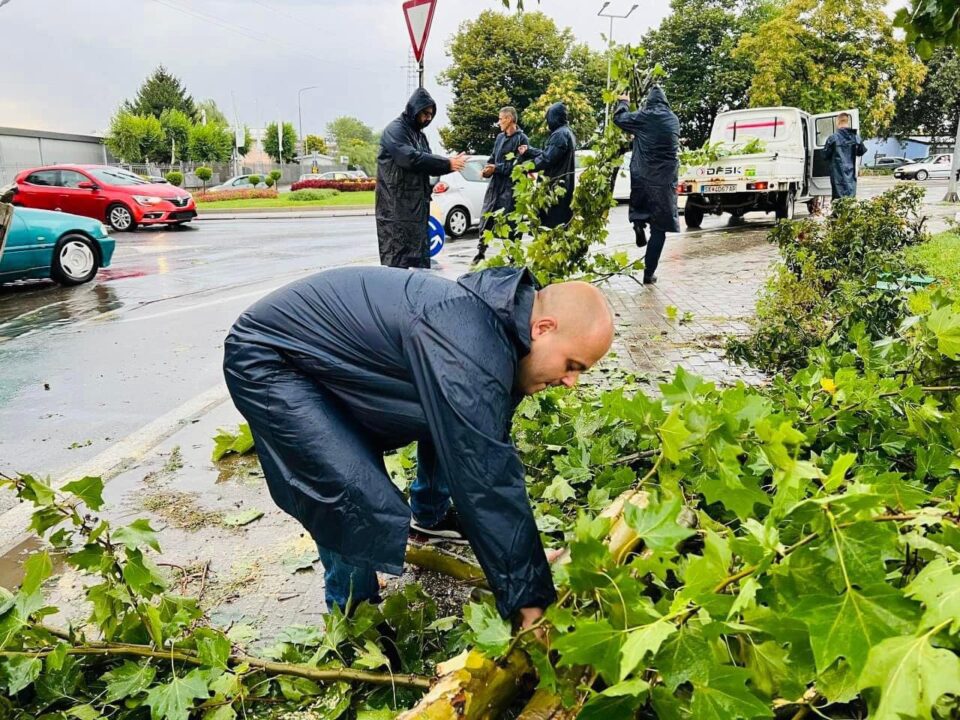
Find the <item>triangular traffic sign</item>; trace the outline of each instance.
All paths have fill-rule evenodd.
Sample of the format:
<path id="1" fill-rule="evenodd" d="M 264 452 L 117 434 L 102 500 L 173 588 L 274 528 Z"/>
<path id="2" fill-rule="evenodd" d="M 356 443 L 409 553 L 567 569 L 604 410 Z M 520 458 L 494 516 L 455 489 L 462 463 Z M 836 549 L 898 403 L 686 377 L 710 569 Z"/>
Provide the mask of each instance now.
<path id="1" fill-rule="evenodd" d="M 435 11 L 437 0 L 406 0 L 403 4 L 403 9 L 414 55 L 417 61 L 422 62 Z"/>

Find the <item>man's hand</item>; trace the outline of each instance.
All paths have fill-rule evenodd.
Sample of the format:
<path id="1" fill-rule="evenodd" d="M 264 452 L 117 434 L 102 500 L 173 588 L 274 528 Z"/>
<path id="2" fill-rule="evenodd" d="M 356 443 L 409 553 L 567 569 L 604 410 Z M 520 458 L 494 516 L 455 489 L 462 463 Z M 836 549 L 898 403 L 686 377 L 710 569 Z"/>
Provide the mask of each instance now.
<path id="1" fill-rule="evenodd" d="M 618 97 L 619 100 L 629 102 L 630 98 L 629 94 L 624 94 Z"/>
<path id="2" fill-rule="evenodd" d="M 494 174 L 496 167 L 492 164 L 487 164 L 483 169 L 481 173 L 483 178 L 490 178 Z"/>
<path id="3" fill-rule="evenodd" d="M 567 555 L 567 550 L 563 548 L 555 548 L 557 549 L 552 549 L 545 552 L 548 563 L 552 564 L 563 558 Z"/>
<path id="4" fill-rule="evenodd" d="M 460 152 L 458 155 L 449 157 L 450 163 L 451 171 L 458 171 L 462 170 L 465 166 L 466 162 L 466 157 L 465 153 Z"/>
<path id="5" fill-rule="evenodd" d="M 529 607 L 527 608 L 522 608 L 519 613 L 521 623 L 520 626 L 521 630 L 526 630 L 535 624 L 544 614 L 544 609 L 537 607 Z M 537 635 L 542 639 L 542 631 L 537 631 Z"/>
<path id="6" fill-rule="evenodd" d="M 527 145 L 520 145 L 517 151 L 520 156 L 522 156 L 526 154 L 529 148 Z"/>

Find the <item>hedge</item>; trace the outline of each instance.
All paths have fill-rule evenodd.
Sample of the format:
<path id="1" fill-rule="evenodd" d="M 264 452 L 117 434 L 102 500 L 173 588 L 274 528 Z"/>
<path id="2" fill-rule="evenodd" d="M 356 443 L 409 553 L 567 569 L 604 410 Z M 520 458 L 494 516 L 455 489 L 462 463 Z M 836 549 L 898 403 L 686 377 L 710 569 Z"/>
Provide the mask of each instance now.
<path id="1" fill-rule="evenodd" d="M 304 189 L 333 189 L 342 192 L 374 191 L 376 184 L 375 179 L 365 178 L 367 179 L 331 180 L 326 180 L 314 179 L 295 182 L 291 188 L 294 191 Z"/>

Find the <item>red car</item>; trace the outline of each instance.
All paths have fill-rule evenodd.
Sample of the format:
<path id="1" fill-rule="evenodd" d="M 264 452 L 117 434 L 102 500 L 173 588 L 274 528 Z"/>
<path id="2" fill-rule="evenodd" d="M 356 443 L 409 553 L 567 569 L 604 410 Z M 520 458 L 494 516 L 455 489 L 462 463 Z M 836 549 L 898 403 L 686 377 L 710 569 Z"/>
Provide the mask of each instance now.
<path id="1" fill-rule="evenodd" d="M 27 170 L 17 175 L 15 182 L 17 188 L 12 204 L 30 208 L 59 211 L 93 218 L 106 222 L 116 231 L 133 231 L 140 225 L 162 224 L 181 225 L 194 219 L 197 214 L 195 201 L 188 192 L 170 184 L 152 183 L 124 169 L 102 165 L 58 165 Z"/>

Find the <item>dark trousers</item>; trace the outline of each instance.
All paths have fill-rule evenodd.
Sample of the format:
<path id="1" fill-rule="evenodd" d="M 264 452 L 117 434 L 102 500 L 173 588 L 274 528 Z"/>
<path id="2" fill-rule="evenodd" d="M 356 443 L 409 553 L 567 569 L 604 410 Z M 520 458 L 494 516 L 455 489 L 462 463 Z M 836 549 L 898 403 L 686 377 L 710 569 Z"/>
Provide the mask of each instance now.
<path id="1" fill-rule="evenodd" d="M 651 227 L 644 260 L 644 278 L 649 279 L 656 273 L 665 243 L 666 236 L 666 232 L 660 228 Z M 635 227 L 639 225 L 642 227 L 643 223 L 634 223 Z"/>

